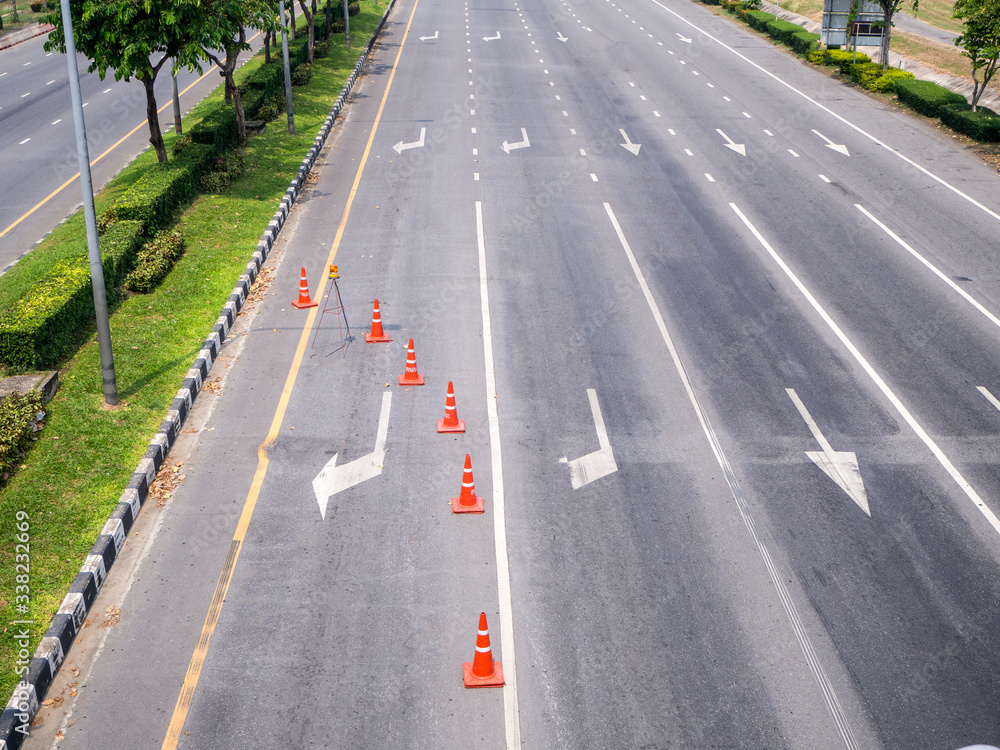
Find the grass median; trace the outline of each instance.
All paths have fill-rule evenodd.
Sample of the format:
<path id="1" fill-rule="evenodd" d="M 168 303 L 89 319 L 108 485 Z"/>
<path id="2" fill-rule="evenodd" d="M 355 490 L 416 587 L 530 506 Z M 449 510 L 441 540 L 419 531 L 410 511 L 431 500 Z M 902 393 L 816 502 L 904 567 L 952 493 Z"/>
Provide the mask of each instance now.
<path id="1" fill-rule="evenodd" d="M 0 688 L 5 702 L 20 678 L 16 670 L 19 645 L 13 638 L 22 626 L 12 623 L 27 621 L 32 653 L 156 431 L 204 339 L 209 332 L 361 52 L 379 22 L 386 3 L 362 0 L 360 14 L 350 19 L 355 45 L 346 49 L 343 35 L 332 35 L 329 56 L 315 59 L 313 77 L 307 85 L 293 89 L 297 136 L 288 134 L 283 115 L 268 125 L 265 134 L 252 137 L 245 150 L 246 172 L 219 195 L 200 195 L 176 222 L 185 235 L 186 252 L 156 290 L 144 295 L 120 293 L 112 306 L 111 327 L 120 404 L 112 409 L 104 406 L 99 354 L 93 329 L 84 332 L 73 354 L 60 365 L 61 389 L 47 407 L 44 426 L 20 468 L 0 489 Z M 86 250 L 82 213 L 76 213 L 0 280 L 0 305 L 9 304 L 58 259 Z M 16 524 L 19 512 L 28 517 L 30 602 L 23 612 L 17 609 L 17 573 Z M 98 214 L 156 160 L 148 149 L 95 198 Z M 221 86 L 183 120 L 187 129 L 222 99 Z M 245 64 L 237 79 L 263 64 L 261 54 Z M 141 516 L 132 534 L 143 532 Z M 166 135 L 168 150 L 174 136 Z"/>

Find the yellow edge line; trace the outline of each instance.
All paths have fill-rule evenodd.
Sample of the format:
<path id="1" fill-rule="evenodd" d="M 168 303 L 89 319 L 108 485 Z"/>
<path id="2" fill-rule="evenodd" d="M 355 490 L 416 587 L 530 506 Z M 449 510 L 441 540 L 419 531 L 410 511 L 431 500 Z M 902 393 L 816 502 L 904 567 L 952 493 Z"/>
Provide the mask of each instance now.
<path id="1" fill-rule="evenodd" d="M 195 692 L 211 641 L 261 489 L 269 463 L 267 450 L 278 436 L 317 313 L 318 307 L 312 307 L 309 312 L 267 436 L 258 448 L 258 465 L 231 543 L 230 550 L 222 570 L 200 635 L 186 674 L 161 750 L 175 750 Z M 335 259 L 346 225 L 373 143 L 419 0 L 415 0 L 413 10 L 409 19 L 380 105 L 327 260 L 328 267 Z M 324 272 L 314 298 L 321 299 L 329 278 Z"/>
<path id="2" fill-rule="evenodd" d="M 69 179 L 0 233 L 0 238 L 6 235 L 41 207 L 81 176 L 78 171 L 74 176 Z M 91 168 L 148 123 L 148 117 L 90 163 Z M 186 93 L 194 86 L 200 82 L 217 68 L 214 64 L 209 70 L 179 93 L 178 98 Z M 158 114 L 166 110 L 172 104 L 172 100 L 157 110 Z M 248 41 L 252 42 L 259 34 L 259 32 Z"/>

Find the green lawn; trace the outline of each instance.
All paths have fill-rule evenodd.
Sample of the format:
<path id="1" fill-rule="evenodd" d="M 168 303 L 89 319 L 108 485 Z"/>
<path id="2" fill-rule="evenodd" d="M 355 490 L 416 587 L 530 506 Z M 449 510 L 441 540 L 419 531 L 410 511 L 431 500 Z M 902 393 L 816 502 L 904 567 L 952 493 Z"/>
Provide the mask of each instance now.
<path id="1" fill-rule="evenodd" d="M 48 406 L 45 425 L 21 469 L 0 490 L 0 569 L 0 606 L 6 626 L 0 636 L 0 693 L 10 695 L 18 679 L 14 671 L 17 648 L 10 621 L 33 620 L 31 648 L 33 652 L 174 397 L 201 344 L 211 328 L 360 53 L 378 23 L 386 4 L 376 7 L 373 0 L 361 0 L 361 14 L 350 19 L 356 42 L 350 50 L 344 48 L 342 35 L 334 37 L 329 57 L 316 60 L 310 84 L 293 89 L 297 136 L 288 135 L 283 116 L 269 125 L 265 134 L 251 139 L 246 150 L 247 172 L 220 195 L 202 195 L 177 221 L 186 238 L 187 252 L 153 294 L 121 295 L 112 308 L 111 327 L 121 405 L 113 409 L 104 409 L 98 350 L 92 331 L 82 338 L 82 346 L 60 367 L 61 389 Z M 0 305 L 8 304 L 57 258 L 85 249 L 82 215 L 76 215 L 62 226 L 0 280 Z M 15 516 L 21 510 L 30 518 L 31 601 L 28 613 L 15 612 Z M 147 151 L 97 196 L 98 213 L 156 158 Z M 221 87 L 184 119 L 188 128 L 221 100 Z M 262 63 L 260 57 L 244 65 L 243 76 Z M 168 150 L 174 136 L 166 135 Z"/>

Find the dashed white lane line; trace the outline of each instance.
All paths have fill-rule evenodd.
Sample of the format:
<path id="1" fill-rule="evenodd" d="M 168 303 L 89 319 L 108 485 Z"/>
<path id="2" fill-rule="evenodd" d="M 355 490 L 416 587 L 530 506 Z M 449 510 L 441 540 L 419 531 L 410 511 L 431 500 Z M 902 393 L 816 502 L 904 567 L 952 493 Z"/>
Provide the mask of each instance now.
<path id="1" fill-rule="evenodd" d="M 473 148 L 472 151 L 472 155 L 474 156 L 478 156 L 478 148 Z"/>
<path id="2" fill-rule="evenodd" d="M 752 119 L 752 117 L 749 113 L 744 111 L 744 112 L 741 113 L 748 119 Z"/>
<path id="3" fill-rule="evenodd" d="M 561 96 L 559 95 L 555 95 L 555 99 L 558 101 L 561 101 Z"/>
<path id="4" fill-rule="evenodd" d="M 770 137 L 774 137 L 774 135 L 772 132 L 767 129 L 766 128 L 763 132 Z"/>
<path id="5" fill-rule="evenodd" d="M 593 182 L 598 182 L 598 178 L 596 174 L 592 173 L 591 172 L 590 176 Z"/>
<path id="6" fill-rule="evenodd" d="M 578 150 L 581 156 L 586 156 L 586 152 L 585 149 L 582 148 Z"/>
<path id="7" fill-rule="evenodd" d="M 710 88 L 714 88 L 714 84 L 713 84 L 709 82 L 707 85 Z"/>
<path id="8" fill-rule="evenodd" d="M 563 110 L 562 113 L 562 114 L 564 117 L 568 117 L 568 111 Z"/>
<path id="9" fill-rule="evenodd" d="M 822 174 L 819 175 L 819 176 L 821 180 L 822 180 L 826 183 L 830 183 L 831 181 L 829 178 Z"/>
<path id="10" fill-rule="evenodd" d="M 505 715 L 506 743 L 507 748 L 521 748 L 518 708 L 511 585 L 505 517 L 505 504 L 500 432 L 489 302 L 485 239 L 484 235 L 482 203 L 477 200 L 476 208 L 482 317 L 486 384 L 486 397 L 490 436 L 490 446 L 492 463 L 493 511 L 496 564 L 497 568 L 501 650 L 506 681 L 503 688 Z"/>
<path id="11" fill-rule="evenodd" d="M 3 77 L 7 75 L 9 71 L 4 71 L 6 72 L 0 73 L 0 77 Z"/>
<path id="12" fill-rule="evenodd" d="M 22 94 L 20 98 L 24 98 L 30 95 L 31 92 L 27 92 L 24 94 Z"/>
<path id="13" fill-rule="evenodd" d="M 629 82 L 629 86 L 631 87 L 635 87 L 635 83 L 633 82 Z"/>
<path id="14" fill-rule="evenodd" d="M 841 342 L 900 415 L 909 425 L 921 440 L 996 532 L 1000 534 L 1000 520 L 984 502 L 976 491 L 913 416 L 894 392 L 801 281 L 735 204 L 730 203 L 731 207 L 771 257 Z"/>
<path id="15" fill-rule="evenodd" d="M 673 136 L 677 135 L 676 134 L 676 132 L 672 129 L 668 129 L 668 133 Z"/>
<path id="16" fill-rule="evenodd" d="M 653 114 L 654 114 L 655 117 L 661 117 L 660 113 L 659 112 L 654 110 Z"/>
<path id="17" fill-rule="evenodd" d="M 709 182 L 715 182 L 715 180 L 710 173 L 705 173 L 705 176 Z"/>
<path id="18" fill-rule="evenodd" d="M 646 101 L 647 99 L 648 98 L 644 95 L 640 95 L 640 99 L 643 101 Z"/>
<path id="19" fill-rule="evenodd" d="M 476 126 L 471 128 L 471 133 L 474 134 L 478 133 L 477 132 Z"/>
<path id="20" fill-rule="evenodd" d="M 24 63 L 22 67 L 25 67 L 31 64 L 31 61 Z"/>
<path id="21" fill-rule="evenodd" d="M 19 143 L 18 145 L 23 145 L 30 141 L 31 140 L 30 136 Z"/>
<path id="22" fill-rule="evenodd" d="M 689 149 L 688 150 L 686 147 L 685 152 L 688 156 L 693 156 L 693 152 Z"/>
<path id="23" fill-rule="evenodd" d="M 697 76 L 701 74 L 698 71 L 694 70 L 693 70 L 692 73 Z"/>
<path id="24" fill-rule="evenodd" d="M 800 155 L 792 149 L 788 149 L 788 152 L 794 157 L 798 158 Z"/>
<path id="25" fill-rule="evenodd" d="M 474 172 L 474 179 L 475 181 L 479 181 L 480 179 L 480 175 L 477 171 L 475 174 Z"/>
<path id="26" fill-rule="evenodd" d="M 570 134 L 572 135 L 576 135 L 577 134 L 575 129 L 571 128 L 570 130 Z"/>
<path id="27" fill-rule="evenodd" d="M 550 87 L 555 85 L 554 82 L 550 81 L 548 82 Z"/>
<path id="28" fill-rule="evenodd" d="M 62 122 L 62 118 L 59 118 L 51 123 L 51 125 L 56 125 Z"/>
<path id="29" fill-rule="evenodd" d="M 723 96 L 723 99 L 728 102 L 729 102 L 733 101 L 727 96 Z"/>

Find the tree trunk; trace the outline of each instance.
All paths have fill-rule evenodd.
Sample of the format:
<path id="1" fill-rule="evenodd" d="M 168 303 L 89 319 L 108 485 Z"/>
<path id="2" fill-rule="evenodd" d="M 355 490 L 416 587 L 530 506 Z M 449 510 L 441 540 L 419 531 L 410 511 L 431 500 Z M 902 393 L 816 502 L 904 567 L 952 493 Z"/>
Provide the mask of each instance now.
<path id="1" fill-rule="evenodd" d="M 163 163 L 167 162 L 167 155 L 159 122 L 154 90 L 155 72 L 151 75 L 147 75 L 141 79 L 146 94 L 147 114 L 150 136 L 149 141 L 156 151 L 158 162 Z"/>
<path id="2" fill-rule="evenodd" d="M 314 16 L 310 11 L 306 0 L 299 0 L 302 10 L 307 22 L 308 41 L 307 42 L 307 58 L 306 62 L 310 64 L 314 62 L 314 47 L 315 37 Z"/>
<path id="3" fill-rule="evenodd" d="M 290 40 L 296 40 L 296 29 L 295 6 L 295 0 L 290 0 L 289 5 L 290 20 L 289 29 L 289 36 Z"/>
<path id="4" fill-rule="evenodd" d="M 271 56 L 270 45 L 271 31 L 266 31 L 264 38 L 264 46 L 265 64 L 271 63 Z"/>
<path id="5" fill-rule="evenodd" d="M 220 70 L 220 74 L 224 79 L 225 84 L 224 89 L 225 95 L 224 100 L 226 104 L 232 104 L 232 91 L 230 79 L 226 72 L 223 65 L 219 65 Z"/>
<path id="6" fill-rule="evenodd" d="M 889 67 L 889 45 L 891 36 L 893 9 L 892 5 L 887 4 L 884 0 L 880 3 L 883 11 L 883 22 L 884 24 L 880 50 L 880 63 L 884 71 Z"/>
<path id="7" fill-rule="evenodd" d="M 16 5 L 16 0 L 12 0 L 12 19 L 14 23 L 18 23 L 19 20 Z"/>
<path id="8" fill-rule="evenodd" d="M 325 11 L 325 22 L 323 38 L 326 42 L 330 39 L 331 21 L 331 8 L 332 0 L 327 0 Z"/>

